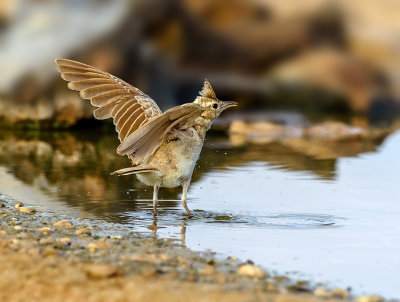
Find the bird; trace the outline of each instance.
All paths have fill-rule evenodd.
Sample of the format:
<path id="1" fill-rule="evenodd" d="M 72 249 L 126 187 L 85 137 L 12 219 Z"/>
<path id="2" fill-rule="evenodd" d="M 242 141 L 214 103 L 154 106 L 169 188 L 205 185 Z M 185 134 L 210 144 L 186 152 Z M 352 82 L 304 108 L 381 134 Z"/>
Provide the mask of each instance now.
<path id="1" fill-rule="evenodd" d="M 153 187 L 153 213 L 157 216 L 158 193 L 160 187 L 170 188 L 182 186 L 182 195 L 181 202 L 188 215 L 193 216 L 187 205 L 187 193 L 190 185 L 192 174 L 204 143 L 206 134 L 215 119 L 225 110 L 239 104 L 232 101 L 222 101 L 218 99 L 209 81 L 205 80 L 202 89 L 193 102 L 183 104 L 162 112 L 156 102 L 144 92 L 122 80 L 104 71 L 83 63 L 67 59 L 59 58 L 55 60 L 62 79 L 68 81 L 68 89 L 79 91 L 81 98 L 89 100 L 93 106 L 97 107 L 93 113 L 94 117 L 99 120 L 112 118 L 120 141 L 117 152 L 121 156 L 128 156 L 132 166 L 115 171 L 110 174 L 119 176 L 135 174 L 142 183 Z"/>

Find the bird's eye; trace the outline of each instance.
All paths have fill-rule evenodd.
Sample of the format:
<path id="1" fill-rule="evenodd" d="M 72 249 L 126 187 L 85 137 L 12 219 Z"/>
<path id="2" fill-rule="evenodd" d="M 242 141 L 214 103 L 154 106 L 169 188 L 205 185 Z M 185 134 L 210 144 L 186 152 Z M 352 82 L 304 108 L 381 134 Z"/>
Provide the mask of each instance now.
<path id="1" fill-rule="evenodd" d="M 219 108 L 218 107 L 218 104 L 216 103 L 215 103 L 211 106 L 215 109 Z"/>

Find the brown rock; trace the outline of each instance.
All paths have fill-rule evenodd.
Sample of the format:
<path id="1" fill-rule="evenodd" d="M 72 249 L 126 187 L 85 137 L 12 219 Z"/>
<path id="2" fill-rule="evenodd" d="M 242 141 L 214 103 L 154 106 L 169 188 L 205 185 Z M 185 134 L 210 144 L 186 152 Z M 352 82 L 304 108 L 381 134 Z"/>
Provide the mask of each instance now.
<path id="1" fill-rule="evenodd" d="M 370 295 L 366 296 L 361 296 L 357 298 L 356 302 L 383 302 L 384 300 L 381 296 L 375 295 Z"/>
<path id="2" fill-rule="evenodd" d="M 92 233 L 88 230 L 84 229 L 79 229 L 75 231 L 75 234 L 79 236 L 79 235 L 83 235 L 90 236 L 91 234 Z"/>
<path id="3" fill-rule="evenodd" d="M 18 208 L 19 212 L 26 213 L 35 213 L 36 211 L 36 209 L 35 208 L 27 207 L 21 206 L 23 207 L 20 207 Z"/>
<path id="4" fill-rule="evenodd" d="M 53 223 L 53 226 L 60 227 L 68 228 L 72 228 L 73 227 L 72 223 L 66 220 L 61 220 L 63 221 L 59 221 L 55 223 Z"/>
<path id="5" fill-rule="evenodd" d="M 52 247 L 48 246 L 49 247 L 45 247 L 42 251 L 42 255 L 47 257 L 48 256 L 53 256 L 57 255 L 57 251 Z"/>
<path id="6" fill-rule="evenodd" d="M 16 209 L 20 209 L 18 208 L 25 206 L 20 202 L 19 202 L 13 207 Z"/>
<path id="7" fill-rule="evenodd" d="M 312 127 L 308 131 L 308 135 L 313 138 L 332 140 L 339 140 L 353 138 L 358 138 L 364 135 L 365 130 L 361 128 L 357 127 L 353 127 L 340 122 L 334 122 L 328 121 L 323 123 L 318 124 Z"/>
<path id="8" fill-rule="evenodd" d="M 347 291 L 341 288 L 334 288 L 336 289 L 332 289 L 331 292 L 333 295 L 334 296 L 340 298 L 347 298 L 349 295 Z"/>
<path id="9" fill-rule="evenodd" d="M 248 264 L 247 264 L 240 266 L 240 267 L 237 272 L 240 275 L 257 278 L 259 279 L 267 276 L 267 273 L 258 267 L 254 265 Z"/>
<path id="10" fill-rule="evenodd" d="M 48 227 L 42 227 L 44 228 L 40 228 L 39 231 L 40 232 L 45 235 L 47 235 L 50 231 L 51 233 L 51 229 Z"/>
<path id="11" fill-rule="evenodd" d="M 108 248 L 112 246 L 112 244 L 104 240 L 100 240 L 98 241 L 89 243 L 87 246 L 87 249 L 91 250 L 89 251 L 94 251 L 101 248 Z"/>
<path id="12" fill-rule="evenodd" d="M 112 265 L 108 264 L 91 264 L 93 265 L 88 265 L 85 269 L 85 271 L 88 277 L 95 279 L 100 279 L 114 277 L 120 274 L 118 268 Z"/>
<path id="13" fill-rule="evenodd" d="M 55 241 L 57 242 L 65 245 L 69 245 L 71 243 L 71 239 L 67 237 L 62 238 L 58 239 Z"/>

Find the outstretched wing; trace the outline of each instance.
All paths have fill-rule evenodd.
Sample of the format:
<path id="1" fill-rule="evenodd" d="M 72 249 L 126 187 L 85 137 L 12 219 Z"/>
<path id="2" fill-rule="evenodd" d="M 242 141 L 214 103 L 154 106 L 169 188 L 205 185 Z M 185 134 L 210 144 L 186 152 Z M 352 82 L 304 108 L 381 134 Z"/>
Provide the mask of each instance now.
<path id="1" fill-rule="evenodd" d="M 131 134 L 121 143 L 117 149 L 118 154 L 123 155 L 128 154 L 134 164 L 139 164 L 155 152 L 168 137 L 174 129 L 185 129 L 193 124 L 195 120 L 204 112 L 204 109 L 199 105 L 195 103 L 188 103 L 175 107 L 156 117 L 140 128 Z"/>
<path id="2" fill-rule="evenodd" d="M 69 81 L 68 86 L 71 90 L 75 90 L 79 91 L 82 98 L 91 100 L 92 105 L 98 107 L 94 112 L 95 119 L 103 119 L 112 118 L 118 132 L 118 136 L 121 142 L 136 130 L 153 118 L 162 113 L 156 103 L 147 95 L 138 89 L 110 74 L 88 65 L 75 61 L 64 59 L 57 59 L 56 63 L 63 79 Z"/>

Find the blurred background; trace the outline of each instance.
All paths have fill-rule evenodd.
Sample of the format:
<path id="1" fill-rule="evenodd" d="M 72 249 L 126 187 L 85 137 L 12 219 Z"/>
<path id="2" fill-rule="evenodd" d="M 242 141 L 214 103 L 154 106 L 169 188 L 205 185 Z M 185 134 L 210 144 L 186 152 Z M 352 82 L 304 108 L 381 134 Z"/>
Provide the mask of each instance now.
<path id="1" fill-rule="evenodd" d="M 331 120 L 341 121 L 356 127 L 391 126 L 399 112 L 400 86 L 400 23 L 397 13 L 400 8 L 400 2 L 393 0 L 376 1 L 346 0 L 331 1 L 313 0 L 296 1 L 248 0 L 116 0 L 1 0 L 0 7 L 0 118 L 2 127 L 35 128 L 79 127 L 80 123 L 91 118 L 92 106 L 80 99 L 77 93 L 68 90 L 56 71 L 54 59 L 60 57 L 78 60 L 107 71 L 138 87 L 153 97 L 163 109 L 182 103 L 193 101 L 205 78 L 211 82 L 219 98 L 223 100 L 234 100 L 240 102 L 240 109 L 226 114 L 216 126 L 226 127 L 234 120 L 252 121 L 267 120 L 286 125 L 306 126 L 310 123 Z"/>

